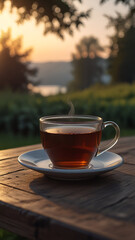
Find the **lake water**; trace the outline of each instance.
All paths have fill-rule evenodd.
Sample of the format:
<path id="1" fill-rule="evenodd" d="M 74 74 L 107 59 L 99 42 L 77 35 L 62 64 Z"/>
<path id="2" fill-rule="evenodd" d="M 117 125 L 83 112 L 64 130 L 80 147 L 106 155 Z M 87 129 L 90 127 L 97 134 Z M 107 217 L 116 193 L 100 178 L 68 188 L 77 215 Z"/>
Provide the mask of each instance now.
<path id="1" fill-rule="evenodd" d="M 33 86 L 29 88 L 35 93 L 39 93 L 44 96 L 55 95 L 59 93 L 66 93 L 67 89 L 68 88 L 60 86 L 54 85 L 42 85 L 38 86 Z"/>

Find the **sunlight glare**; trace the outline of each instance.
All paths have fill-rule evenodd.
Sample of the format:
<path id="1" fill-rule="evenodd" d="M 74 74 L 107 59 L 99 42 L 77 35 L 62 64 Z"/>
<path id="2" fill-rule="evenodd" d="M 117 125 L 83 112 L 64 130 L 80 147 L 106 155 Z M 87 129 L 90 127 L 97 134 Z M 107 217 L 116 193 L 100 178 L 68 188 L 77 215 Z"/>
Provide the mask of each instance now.
<path id="1" fill-rule="evenodd" d="M 15 30 L 12 32 L 15 32 L 16 27 L 16 23 L 15 23 L 17 19 L 17 15 L 15 10 L 13 8 L 12 14 L 10 11 L 10 7 L 11 3 L 8 1 L 6 1 L 4 9 L 0 14 L 0 37 L 1 35 L 1 31 L 7 32 L 6 31 L 10 28 Z M 16 34 L 14 35 L 17 35 L 17 31 Z"/>

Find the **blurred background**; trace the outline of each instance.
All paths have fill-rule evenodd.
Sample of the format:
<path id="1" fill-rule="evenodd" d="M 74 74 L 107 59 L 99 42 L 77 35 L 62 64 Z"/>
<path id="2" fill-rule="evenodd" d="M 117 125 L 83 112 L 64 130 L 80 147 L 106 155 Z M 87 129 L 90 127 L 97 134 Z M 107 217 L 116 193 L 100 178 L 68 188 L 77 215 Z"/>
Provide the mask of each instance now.
<path id="1" fill-rule="evenodd" d="M 75 109 L 75 114 L 88 114 L 101 116 L 104 120 L 112 120 L 119 124 L 121 131 L 121 136 L 135 135 L 135 84 L 134 86 L 135 77 L 135 2 L 130 0 L 97 0 L 93 1 L 83 0 L 54 0 L 50 1 L 32 0 L 30 1 L 0 0 L 0 117 L 0 149 L 11 148 L 40 142 L 38 118 L 45 115 L 62 114 L 68 114 L 70 107 L 68 103 L 70 100 L 73 104 Z"/>
<path id="2" fill-rule="evenodd" d="M 46 115 L 63 114 L 68 114 L 70 107 L 69 102 L 73 103 L 75 110 L 75 114 L 96 115 L 101 116 L 104 121 L 109 120 L 115 121 L 120 127 L 121 131 L 121 136 L 128 136 L 135 135 L 135 0 L 129 0 L 55 0 L 47 1 L 37 0 L 20 1 L 12 0 L 0 0 L 0 149 L 12 148 L 41 142 L 40 141 L 39 130 L 39 118 Z M 0 230 L 0 239 L 18 239 L 18 236 L 11 235 L 3 230 Z M 104 133 L 103 139 L 110 136 L 111 132 Z"/>

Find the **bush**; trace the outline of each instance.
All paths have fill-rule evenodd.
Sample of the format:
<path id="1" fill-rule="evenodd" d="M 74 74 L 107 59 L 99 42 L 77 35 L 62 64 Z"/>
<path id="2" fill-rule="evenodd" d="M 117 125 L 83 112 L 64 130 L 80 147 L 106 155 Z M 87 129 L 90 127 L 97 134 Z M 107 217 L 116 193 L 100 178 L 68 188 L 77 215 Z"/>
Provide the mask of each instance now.
<path id="1" fill-rule="evenodd" d="M 31 133 L 36 134 L 39 128 L 39 119 L 41 116 L 52 115 L 68 114 L 70 107 L 68 104 L 69 99 L 74 104 L 75 110 L 75 114 L 92 115 L 97 115 L 102 117 L 104 121 L 111 120 L 116 122 L 122 128 L 135 128 L 135 85 L 131 85 L 125 84 L 127 85 L 107 86 L 98 85 L 90 88 L 84 91 L 62 95 L 62 94 L 55 96 L 45 97 L 38 95 L 16 93 L 16 94 L 9 91 L 7 92 L 1 92 L 0 97 L 0 131 L 10 131 L 16 133 L 27 134 Z"/>

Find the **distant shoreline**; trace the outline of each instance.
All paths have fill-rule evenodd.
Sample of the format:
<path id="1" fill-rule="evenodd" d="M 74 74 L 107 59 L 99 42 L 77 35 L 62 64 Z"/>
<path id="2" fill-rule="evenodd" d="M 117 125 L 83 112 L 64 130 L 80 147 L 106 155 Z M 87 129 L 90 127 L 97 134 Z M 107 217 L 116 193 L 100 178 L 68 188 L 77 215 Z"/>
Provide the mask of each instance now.
<path id="1" fill-rule="evenodd" d="M 37 76 L 32 79 L 35 83 L 37 79 L 39 82 L 38 86 L 39 85 L 48 85 L 63 86 L 63 87 L 68 85 L 68 84 L 72 79 L 73 78 L 72 73 L 72 66 L 71 62 L 65 61 L 59 61 L 57 62 L 54 61 L 50 62 L 31 62 L 31 67 L 37 68 L 38 72 L 37 71 Z"/>
<path id="2" fill-rule="evenodd" d="M 46 96 L 55 95 L 61 93 L 66 93 L 67 89 L 68 88 L 57 85 L 44 85 L 32 86 L 32 85 L 28 88 L 34 93 L 38 93 L 42 95 L 42 96 Z"/>

